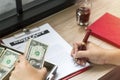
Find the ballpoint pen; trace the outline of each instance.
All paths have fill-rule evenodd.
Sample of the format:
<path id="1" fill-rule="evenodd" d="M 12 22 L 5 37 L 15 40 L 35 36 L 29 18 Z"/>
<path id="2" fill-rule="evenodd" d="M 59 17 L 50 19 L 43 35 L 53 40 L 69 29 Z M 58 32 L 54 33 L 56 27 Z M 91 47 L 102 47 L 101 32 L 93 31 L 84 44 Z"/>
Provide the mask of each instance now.
<path id="1" fill-rule="evenodd" d="M 81 44 L 78 48 L 78 50 L 86 50 L 86 45 L 88 41 L 88 39 L 91 33 L 91 32 L 90 28 L 89 31 L 88 29 L 83 39 Z M 84 57 L 82 58 L 76 58 L 76 61 L 81 60 L 85 62 L 87 62 L 88 61 L 89 63 L 88 59 Z"/>

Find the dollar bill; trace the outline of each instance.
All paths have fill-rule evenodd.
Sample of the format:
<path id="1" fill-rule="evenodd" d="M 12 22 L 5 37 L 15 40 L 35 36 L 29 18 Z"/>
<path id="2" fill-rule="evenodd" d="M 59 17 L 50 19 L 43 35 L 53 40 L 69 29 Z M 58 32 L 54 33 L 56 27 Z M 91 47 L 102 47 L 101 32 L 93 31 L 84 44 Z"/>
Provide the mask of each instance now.
<path id="1" fill-rule="evenodd" d="M 0 48 L 0 55 L 1 57 L 3 53 L 5 49 L 6 48 L 1 47 Z"/>
<path id="2" fill-rule="evenodd" d="M 27 50 L 25 54 L 26 54 L 26 57 L 30 64 L 36 68 L 42 68 L 44 63 L 44 58 L 46 51 L 48 47 L 48 45 L 42 43 L 34 40 L 32 38 L 30 41 L 29 39 L 28 45 L 26 50 Z"/>
<path id="3" fill-rule="evenodd" d="M 6 49 L 0 59 L 0 64 L 4 66 L 9 68 L 9 69 L 13 68 L 16 61 L 18 59 L 19 53 L 16 52 L 12 50 L 8 49 Z"/>
<path id="4" fill-rule="evenodd" d="M 6 75 L 11 71 L 7 69 L 6 69 L 2 66 L 0 66 L 0 80 L 4 80 L 2 79 L 6 77 Z"/>

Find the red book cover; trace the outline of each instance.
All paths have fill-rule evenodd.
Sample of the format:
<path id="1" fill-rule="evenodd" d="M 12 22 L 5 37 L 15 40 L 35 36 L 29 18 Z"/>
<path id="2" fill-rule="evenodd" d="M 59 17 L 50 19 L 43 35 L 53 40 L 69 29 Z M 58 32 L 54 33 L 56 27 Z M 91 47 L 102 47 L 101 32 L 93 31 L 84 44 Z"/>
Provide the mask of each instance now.
<path id="1" fill-rule="evenodd" d="M 120 47 L 120 18 L 117 17 L 109 13 L 106 13 L 102 16 L 87 28 L 92 30 L 92 35 L 97 37 L 98 38 L 103 40 L 107 42 L 112 44 L 113 45 L 117 47 Z"/>

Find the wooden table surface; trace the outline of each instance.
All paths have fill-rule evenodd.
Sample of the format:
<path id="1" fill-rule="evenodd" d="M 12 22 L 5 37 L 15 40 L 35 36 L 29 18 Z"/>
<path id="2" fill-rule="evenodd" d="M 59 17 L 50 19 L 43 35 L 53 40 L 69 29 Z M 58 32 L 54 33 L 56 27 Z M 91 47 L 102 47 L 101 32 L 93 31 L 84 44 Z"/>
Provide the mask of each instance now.
<path id="1" fill-rule="evenodd" d="M 85 27 L 84 27 L 77 25 L 76 21 L 75 12 L 77 7 L 75 6 L 77 5 L 74 5 L 70 7 L 57 13 L 46 18 L 28 26 L 26 26 L 31 28 L 39 26 L 45 23 L 49 23 L 65 40 L 72 46 L 73 42 L 77 41 L 81 41 L 83 38 L 85 31 Z M 108 12 L 118 17 L 120 17 L 120 0 L 92 0 L 92 6 L 90 18 L 90 24 L 91 24 L 95 21 L 105 13 Z M 116 66 L 110 65 L 93 65 L 90 69 L 76 76 L 69 80 L 96 80 L 108 72 Z M 107 48 L 117 48 L 99 39 L 92 36 L 90 36 L 89 41 L 93 42 L 97 44 L 102 47 Z M 16 32 L 7 36 L 5 37 L 7 37 L 19 32 L 20 30 Z"/>

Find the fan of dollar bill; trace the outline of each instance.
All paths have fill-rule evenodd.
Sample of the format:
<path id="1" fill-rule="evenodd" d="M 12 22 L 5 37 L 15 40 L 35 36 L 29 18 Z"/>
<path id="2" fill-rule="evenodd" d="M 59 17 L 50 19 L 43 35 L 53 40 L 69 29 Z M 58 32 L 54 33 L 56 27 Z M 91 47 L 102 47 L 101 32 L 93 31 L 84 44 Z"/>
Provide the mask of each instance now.
<path id="1" fill-rule="evenodd" d="M 48 47 L 49 46 L 45 44 L 34 40 L 32 39 L 31 38 L 28 42 L 25 53 L 26 58 L 29 62 L 30 64 L 36 68 L 42 68 L 44 64 L 44 57 Z"/>
<path id="2" fill-rule="evenodd" d="M 25 54 L 26 58 L 31 65 L 36 68 L 42 68 L 44 64 L 44 57 L 48 47 L 49 46 L 45 44 L 34 40 L 32 39 L 30 39 L 27 44 Z M 20 53 L 15 50 L 9 48 L 4 46 L 0 46 L 0 80 L 6 80 L 6 77 L 8 77 L 8 74 L 13 70 L 15 62 L 17 61 L 20 54 Z"/>
<path id="3" fill-rule="evenodd" d="M 15 62 L 18 60 L 18 56 L 21 54 L 17 52 L 2 46 L 1 48 L 0 46 L 0 80 L 3 80 L 11 71 L 14 67 Z"/>

